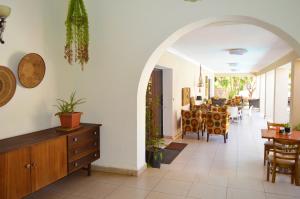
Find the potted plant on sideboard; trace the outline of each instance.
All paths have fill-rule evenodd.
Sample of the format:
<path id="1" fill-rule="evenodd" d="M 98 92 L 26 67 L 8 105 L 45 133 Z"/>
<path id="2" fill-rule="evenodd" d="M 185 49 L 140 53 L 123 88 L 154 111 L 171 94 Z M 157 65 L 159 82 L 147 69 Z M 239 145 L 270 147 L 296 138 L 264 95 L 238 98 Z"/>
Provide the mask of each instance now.
<path id="1" fill-rule="evenodd" d="M 57 105 L 54 105 L 58 108 L 59 112 L 58 112 L 54 115 L 59 116 L 61 124 L 61 128 L 65 130 L 71 130 L 76 129 L 80 127 L 80 120 L 82 113 L 83 112 L 75 112 L 76 107 L 81 104 L 85 103 L 84 99 L 76 99 L 75 94 L 76 96 L 76 92 L 74 90 L 70 96 L 69 100 L 59 99 L 57 99 Z"/>
<path id="2" fill-rule="evenodd" d="M 291 127 L 289 123 L 286 123 L 284 126 L 285 133 L 290 133 L 291 129 Z"/>

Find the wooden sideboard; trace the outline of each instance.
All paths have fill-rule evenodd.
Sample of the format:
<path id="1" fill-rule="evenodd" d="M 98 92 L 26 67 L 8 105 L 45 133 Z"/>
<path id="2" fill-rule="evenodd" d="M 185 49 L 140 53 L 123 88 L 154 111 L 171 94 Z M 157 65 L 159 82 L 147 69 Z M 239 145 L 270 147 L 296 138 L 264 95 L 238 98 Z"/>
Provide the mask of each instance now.
<path id="1" fill-rule="evenodd" d="M 11 138 L 0 140 L 0 199 L 19 199 L 44 187 L 64 177 L 73 172 L 83 168 L 87 170 L 89 176 L 91 173 L 91 163 L 100 158 L 100 124 L 82 124 L 80 129 L 69 132 L 58 131 L 58 128 L 53 128 Z"/>

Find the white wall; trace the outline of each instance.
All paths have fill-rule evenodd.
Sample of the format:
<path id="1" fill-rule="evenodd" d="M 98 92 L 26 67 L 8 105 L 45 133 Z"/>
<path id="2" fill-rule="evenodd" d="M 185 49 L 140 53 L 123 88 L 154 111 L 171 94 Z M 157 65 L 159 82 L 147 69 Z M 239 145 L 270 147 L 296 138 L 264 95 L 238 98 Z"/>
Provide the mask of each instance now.
<path id="1" fill-rule="evenodd" d="M 8 17 L 4 36 L 5 44 L 0 44 L 0 65 L 9 67 L 17 77 L 17 69 L 19 61 L 25 54 L 33 52 L 40 54 L 43 57 L 46 64 L 46 73 L 43 81 L 36 88 L 30 89 L 24 88 L 19 82 L 17 78 L 17 86 L 15 95 L 9 103 L 0 108 L 0 139 L 5 138 L 55 126 L 58 124 L 58 120 L 53 114 L 57 111 L 54 107 L 55 101 L 59 94 L 60 87 L 67 85 L 69 78 L 66 78 L 67 81 L 62 84 L 60 76 L 64 74 L 64 70 L 60 70 L 62 66 L 55 63 L 59 56 L 63 57 L 63 43 L 59 43 L 60 48 L 54 48 L 57 43 L 55 30 L 52 26 L 54 21 L 57 21 L 57 15 L 53 15 L 53 12 L 48 8 L 51 8 L 50 1 L 30 0 L 25 1 L 7 0 L 1 0 L 0 4 L 9 5 L 12 9 L 11 15 Z M 55 25 L 59 29 L 59 24 Z"/>
<path id="2" fill-rule="evenodd" d="M 274 118 L 274 122 L 279 123 L 288 123 L 290 120 L 290 113 L 288 108 L 289 80 L 289 73 L 291 69 L 291 64 L 287 64 L 276 69 L 275 82 L 275 95 Z"/>
<path id="3" fill-rule="evenodd" d="M 1 2 L 12 6 L 12 15 L 8 20 L 5 36 L 8 44 L 0 46 L 1 63 L 6 65 L 14 53 L 29 51 L 40 51 L 47 61 L 47 73 L 44 81 L 40 87 L 33 90 L 22 89 L 18 87 L 17 94 L 11 103 L 0 109 L 1 137 L 7 137 L 48 126 L 55 125 L 56 119 L 52 117 L 54 99 L 58 96 L 63 97 L 76 88 L 79 96 L 87 98 L 88 102 L 79 109 L 84 112 L 83 122 L 100 122 L 104 124 L 101 130 L 101 159 L 95 164 L 103 166 L 137 170 L 145 165 L 145 90 L 151 72 L 161 54 L 158 48 L 165 40 L 164 46 L 167 47 L 175 41 L 176 37 L 166 40 L 171 35 L 176 32 L 182 35 L 186 29 L 180 29 L 186 26 L 192 27 L 194 22 L 198 22 L 197 26 L 214 22 L 227 16 L 239 15 L 248 16 L 266 22 L 269 28 L 279 33 L 300 53 L 300 46 L 295 42 L 300 42 L 300 19 L 289 13 L 297 13 L 300 2 L 296 0 L 284 1 L 262 0 L 214 0 L 191 3 L 180 0 L 158 0 L 148 1 L 144 0 L 118 1 L 105 0 L 97 1 L 85 1 L 89 13 L 91 40 L 90 45 L 90 61 L 84 72 L 80 72 L 80 66 L 68 67 L 63 57 L 63 50 L 65 34 L 64 25 L 68 2 L 59 0 L 1 0 Z M 283 35 L 281 29 L 288 33 Z M 295 39 L 294 42 L 289 35 Z M 11 63 L 10 67 L 14 67 Z"/>
<path id="4" fill-rule="evenodd" d="M 271 122 L 274 121 L 274 105 L 275 85 L 275 70 L 272 70 L 266 73 L 266 119 Z"/>
<path id="5" fill-rule="evenodd" d="M 173 100 L 167 102 L 172 103 L 173 110 L 172 117 L 167 118 L 165 119 L 171 120 L 172 125 L 172 129 L 171 134 L 167 135 L 174 137 L 181 132 L 180 126 L 181 112 L 182 109 L 189 109 L 189 105 L 182 106 L 182 88 L 187 87 L 191 87 L 191 96 L 195 96 L 199 95 L 204 96 L 205 94 L 205 88 L 202 88 L 200 93 L 197 86 L 199 77 L 200 70 L 199 66 L 181 57 L 170 52 L 165 52 L 158 62 L 158 65 L 168 68 L 172 70 L 173 78 L 172 77 L 173 82 L 172 89 L 173 96 Z M 213 73 L 202 68 L 203 79 L 207 74 L 210 78 L 213 74 Z"/>
<path id="6" fill-rule="evenodd" d="M 261 116 L 265 117 L 266 113 L 266 92 L 265 94 L 266 90 L 266 76 L 267 75 L 263 74 L 261 75 L 260 76 L 260 110 Z"/>

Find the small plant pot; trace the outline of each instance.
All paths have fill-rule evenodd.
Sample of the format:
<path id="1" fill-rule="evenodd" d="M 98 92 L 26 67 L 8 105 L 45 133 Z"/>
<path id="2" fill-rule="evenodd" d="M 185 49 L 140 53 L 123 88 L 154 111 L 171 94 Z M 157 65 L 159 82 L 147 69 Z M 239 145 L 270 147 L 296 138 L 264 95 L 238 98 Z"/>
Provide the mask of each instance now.
<path id="1" fill-rule="evenodd" d="M 75 112 L 71 113 L 62 113 L 59 115 L 61 124 L 61 127 L 65 129 L 71 129 L 78 128 L 80 125 L 80 120 L 82 113 L 80 112 Z"/>
<path id="2" fill-rule="evenodd" d="M 285 131 L 286 133 L 290 133 L 291 129 L 290 127 L 285 127 Z"/>
<path id="3" fill-rule="evenodd" d="M 162 157 L 162 153 L 163 153 L 161 149 L 158 151 L 150 150 L 149 152 L 147 149 L 146 154 L 146 160 L 147 160 L 146 162 L 153 168 L 159 168 L 161 167 Z"/>

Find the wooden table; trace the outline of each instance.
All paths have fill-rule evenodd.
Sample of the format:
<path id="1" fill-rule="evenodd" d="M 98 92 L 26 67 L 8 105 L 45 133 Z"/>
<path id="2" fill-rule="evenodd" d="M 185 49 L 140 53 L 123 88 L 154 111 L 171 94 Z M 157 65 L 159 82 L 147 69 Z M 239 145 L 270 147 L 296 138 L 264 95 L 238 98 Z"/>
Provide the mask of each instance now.
<path id="1" fill-rule="evenodd" d="M 279 139 L 290 140 L 299 141 L 300 144 L 300 131 L 292 131 L 291 133 L 287 134 L 282 134 L 275 130 L 262 129 L 261 132 L 261 134 L 262 138 L 271 139 Z M 299 186 L 299 177 L 298 171 L 296 175 L 296 185 Z"/>
<path id="2" fill-rule="evenodd" d="M 262 138 L 271 139 L 277 139 L 292 140 L 299 141 L 300 144 L 300 131 L 293 131 L 289 134 L 282 134 L 278 132 L 275 130 L 262 129 L 261 132 L 261 134 Z"/>

